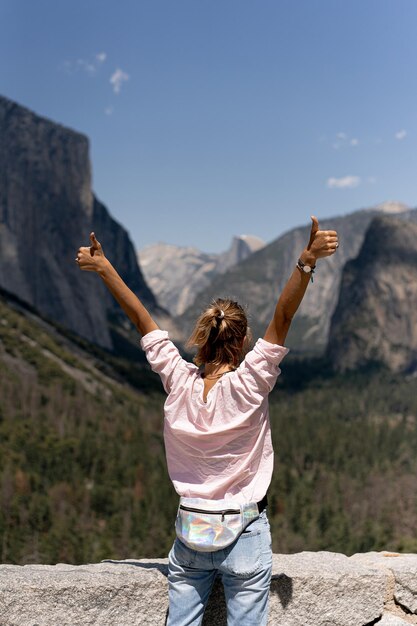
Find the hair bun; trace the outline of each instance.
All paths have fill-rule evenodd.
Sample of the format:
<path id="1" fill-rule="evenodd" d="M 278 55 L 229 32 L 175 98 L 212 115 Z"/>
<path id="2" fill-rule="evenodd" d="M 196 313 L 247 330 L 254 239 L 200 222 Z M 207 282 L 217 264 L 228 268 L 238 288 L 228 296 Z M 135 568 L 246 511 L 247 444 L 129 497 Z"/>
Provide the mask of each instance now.
<path id="1" fill-rule="evenodd" d="M 248 345 L 248 329 L 246 313 L 238 303 L 229 299 L 219 298 L 211 301 L 210 306 L 199 316 L 192 334 L 187 343 L 189 347 L 196 346 L 198 350 L 194 362 L 198 366 L 208 363 L 219 365 L 227 364 L 237 367 L 241 361 Z"/>

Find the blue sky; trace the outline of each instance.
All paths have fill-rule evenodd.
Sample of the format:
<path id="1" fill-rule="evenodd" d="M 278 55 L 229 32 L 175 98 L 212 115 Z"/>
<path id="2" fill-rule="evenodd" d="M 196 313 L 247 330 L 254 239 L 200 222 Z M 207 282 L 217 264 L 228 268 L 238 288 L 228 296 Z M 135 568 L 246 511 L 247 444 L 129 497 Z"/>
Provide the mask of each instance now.
<path id="1" fill-rule="evenodd" d="M 256 234 L 269 242 L 288 229 L 307 222 L 312 212 L 323 218 L 394 199 L 416 206 L 417 134 L 417 4 L 416 0 L 187 0 L 0 0 L 0 93 L 56 121 L 90 136 L 94 191 L 115 218 L 127 228 L 138 249 L 156 241 L 195 246 L 207 251 L 223 251 L 234 234 Z"/>

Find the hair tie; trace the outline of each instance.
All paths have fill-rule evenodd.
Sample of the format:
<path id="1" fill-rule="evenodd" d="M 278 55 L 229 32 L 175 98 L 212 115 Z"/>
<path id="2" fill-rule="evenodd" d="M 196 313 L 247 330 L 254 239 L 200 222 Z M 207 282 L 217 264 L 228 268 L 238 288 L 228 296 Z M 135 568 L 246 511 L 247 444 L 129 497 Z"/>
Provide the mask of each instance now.
<path id="1" fill-rule="evenodd" d="M 223 319 L 225 314 L 224 313 L 224 312 L 221 308 L 220 310 L 220 314 L 217 316 L 219 319 Z"/>

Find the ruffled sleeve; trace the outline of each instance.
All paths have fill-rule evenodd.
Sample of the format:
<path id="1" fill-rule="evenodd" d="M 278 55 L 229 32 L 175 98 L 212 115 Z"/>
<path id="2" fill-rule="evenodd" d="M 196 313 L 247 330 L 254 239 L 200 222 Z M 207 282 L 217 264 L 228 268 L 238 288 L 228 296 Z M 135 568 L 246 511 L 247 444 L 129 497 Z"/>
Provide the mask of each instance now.
<path id="1" fill-rule="evenodd" d="M 194 365 L 186 361 L 181 356 L 177 348 L 169 338 L 168 332 L 158 329 L 151 332 L 142 337 L 140 344 L 145 353 L 152 370 L 160 376 L 163 385 L 166 392 L 170 393 L 174 386 L 181 383 L 181 377 L 188 376 L 191 370 L 198 369 Z"/>

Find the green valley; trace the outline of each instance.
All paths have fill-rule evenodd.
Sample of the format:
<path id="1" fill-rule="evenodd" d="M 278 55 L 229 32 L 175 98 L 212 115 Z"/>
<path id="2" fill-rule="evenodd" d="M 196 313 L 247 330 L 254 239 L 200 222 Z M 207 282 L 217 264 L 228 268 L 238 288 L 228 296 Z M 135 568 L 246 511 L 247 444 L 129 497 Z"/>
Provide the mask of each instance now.
<path id="1" fill-rule="evenodd" d="M 75 338 L 4 295 L 0 298 L 0 546 L 2 563 L 82 563 L 108 559 L 165 557 L 173 540 L 177 498 L 167 474 L 163 443 L 163 393 L 158 380 L 145 364 L 139 347 L 137 361 L 124 359 Z M 417 510 L 417 496 L 414 486 L 417 463 L 417 403 L 415 379 L 376 368 L 340 375 L 330 374 L 324 361 L 297 361 L 287 357 L 278 383 L 271 397 L 271 421 L 276 455 L 274 476 L 269 494 L 269 511 L 275 552 L 293 552 L 303 550 L 333 550 L 347 553 L 383 549 L 417 551 L 414 529 Z"/>

